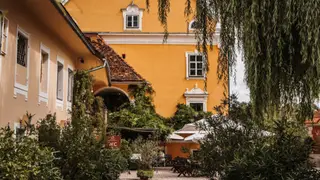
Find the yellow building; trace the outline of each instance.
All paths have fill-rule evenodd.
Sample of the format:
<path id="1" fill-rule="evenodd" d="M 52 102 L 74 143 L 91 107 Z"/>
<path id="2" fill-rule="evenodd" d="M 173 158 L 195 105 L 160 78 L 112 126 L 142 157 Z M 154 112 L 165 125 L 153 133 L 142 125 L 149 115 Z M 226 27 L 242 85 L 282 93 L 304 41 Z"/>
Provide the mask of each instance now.
<path id="1" fill-rule="evenodd" d="M 8 124 L 12 127 L 18 127 L 22 118 L 27 111 L 32 114 L 35 114 L 33 123 L 40 118 L 44 118 L 47 113 L 56 113 L 58 121 L 68 119 L 68 112 L 71 108 L 72 92 L 72 84 L 73 78 L 72 71 L 83 66 L 81 65 L 90 60 L 91 66 L 87 69 L 103 65 L 105 60 L 104 56 L 99 53 L 81 31 L 62 5 L 54 0 L 9 0 L 0 0 L 0 11 L 1 15 L 0 22 L 1 41 L 0 68 L 0 128 Z M 104 74 L 107 82 L 106 70 L 102 69 L 94 72 L 95 75 Z"/>
<path id="2" fill-rule="evenodd" d="M 171 0 L 171 9 L 168 20 L 168 30 L 170 34 L 166 42 L 163 44 L 163 28 L 158 20 L 157 4 L 157 0 L 150 0 L 150 8 L 148 12 L 146 9 L 145 0 L 66 0 L 65 7 L 82 30 L 87 33 L 95 44 L 100 44 L 99 49 L 104 52 L 110 64 L 116 63 L 124 64 L 127 68 L 121 72 L 128 71 L 130 75 L 119 76 L 119 73 L 115 73 L 116 69 L 111 67 L 110 75 L 111 81 L 111 86 L 109 87 L 105 80 L 105 75 L 102 74 L 95 76 L 98 80 L 94 89 L 97 95 L 104 97 L 107 105 L 111 108 L 110 93 L 114 96 L 121 94 L 123 98 L 129 97 L 127 93 L 127 89 L 129 85 L 140 83 L 145 80 L 151 84 L 155 91 L 154 101 L 157 112 L 161 115 L 168 117 L 173 115 L 176 109 L 177 103 L 185 103 L 193 107 L 198 110 L 208 111 L 212 111 L 214 106 L 219 104 L 225 91 L 222 82 L 218 83 L 217 72 L 217 68 L 219 29 L 217 27 L 213 50 L 209 52 L 210 71 L 206 74 L 204 70 L 203 55 L 196 50 L 196 40 L 194 32 L 195 22 L 191 17 L 188 23 L 184 15 L 185 0 Z M 204 89 L 204 84 L 205 74 L 207 77 L 207 90 Z M 85 62 L 85 67 L 91 66 L 91 62 Z M 195 0 L 191 1 L 194 8 Z"/>

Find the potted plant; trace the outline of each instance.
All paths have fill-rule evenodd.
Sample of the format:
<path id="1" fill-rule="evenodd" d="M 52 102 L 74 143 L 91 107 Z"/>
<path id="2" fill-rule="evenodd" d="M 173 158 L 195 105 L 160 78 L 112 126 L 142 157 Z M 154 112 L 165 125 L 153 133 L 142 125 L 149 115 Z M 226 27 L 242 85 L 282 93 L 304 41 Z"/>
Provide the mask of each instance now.
<path id="1" fill-rule="evenodd" d="M 147 180 L 152 178 L 154 174 L 154 172 L 152 166 L 153 161 L 157 158 L 159 147 L 158 148 L 158 143 L 155 141 L 147 139 L 148 140 L 143 139 L 140 137 L 133 142 L 133 149 L 134 153 L 140 154 L 139 160 L 137 161 L 138 165 L 138 167 L 137 176 L 142 180 Z"/>

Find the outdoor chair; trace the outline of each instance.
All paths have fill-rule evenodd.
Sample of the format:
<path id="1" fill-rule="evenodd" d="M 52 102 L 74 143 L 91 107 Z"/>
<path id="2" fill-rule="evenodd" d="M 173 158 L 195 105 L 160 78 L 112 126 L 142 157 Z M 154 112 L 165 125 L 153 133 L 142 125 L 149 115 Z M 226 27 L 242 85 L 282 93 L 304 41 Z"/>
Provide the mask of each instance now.
<path id="1" fill-rule="evenodd" d="M 166 154 L 165 157 L 165 166 L 171 166 L 173 162 L 172 163 L 173 159 L 172 161 L 172 155 L 168 154 Z"/>

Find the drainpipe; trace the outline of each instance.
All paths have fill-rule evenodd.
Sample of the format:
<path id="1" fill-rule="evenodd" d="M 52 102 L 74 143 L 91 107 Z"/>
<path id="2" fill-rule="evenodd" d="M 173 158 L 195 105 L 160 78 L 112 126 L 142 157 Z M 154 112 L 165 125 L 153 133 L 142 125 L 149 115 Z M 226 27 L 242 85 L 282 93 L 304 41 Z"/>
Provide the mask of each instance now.
<path id="1" fill-rule="evenodd" d="M 108 81 L 108 85 L 110 88 L 111 84 L 111 80 L 110 78 L 111 76 L 110 71 L 110 67 L 106 59 L 104 58 L 102 58 L 102 59 L 104 63 L 103 65 L 92 68 L 88 70 L 89 73 L 99 70 L 103 68 L 106 68 L 107 77 Z"/>

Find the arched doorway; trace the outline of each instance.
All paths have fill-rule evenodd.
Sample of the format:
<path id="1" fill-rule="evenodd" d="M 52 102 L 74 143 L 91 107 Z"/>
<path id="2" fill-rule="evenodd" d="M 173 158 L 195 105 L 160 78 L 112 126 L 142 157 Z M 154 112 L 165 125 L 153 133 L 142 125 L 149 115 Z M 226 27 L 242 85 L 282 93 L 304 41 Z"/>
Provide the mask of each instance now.
<path id="1" fill-rule="evenodd" d="M 126 103 L 130 103 L 130 99 L 127 93 L 121 89 L 120 88 L 112 87 L 105 87 L 107 88 L 102 88 L 95 92 L 95 96 L 99 96 L 103 98 L 105 106 L 109 112 L 113 112 L 119 110 L 119 109 L 122 105 Z"/>

